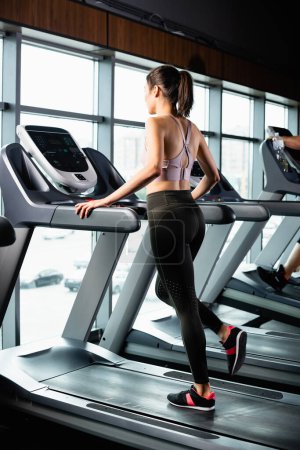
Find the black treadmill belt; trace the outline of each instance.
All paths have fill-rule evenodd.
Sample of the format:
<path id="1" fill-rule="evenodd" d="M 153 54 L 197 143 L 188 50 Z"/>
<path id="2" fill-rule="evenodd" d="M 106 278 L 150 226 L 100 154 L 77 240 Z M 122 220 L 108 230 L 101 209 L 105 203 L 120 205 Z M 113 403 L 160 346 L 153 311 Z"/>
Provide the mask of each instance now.
<path id="1" fill-rule="evenodd" d="M 260 356 L 277 360 L 288 361 L 300 364 L 300 354 L 299 350 L 300 342 L 300 334 L 292 336 L 284 333 L 266 333 L 266 335 L 262 334 L 248 332 L 247 349 L 247 356 Z M 151 325 L 156 329 L 170 335 L 174 339 L 178 339 L 178 345 L 182 346 L 182 351 L 185 352 L 182 342 L 179 321 L 176 315 L 159 321 L 155 321 Z M 224 350 L 219 342 L 219 337 L 211 330 L 205 327 L 204 331 L 205 331 L 207 347 L 212 347 Z M 146 325 L 144 330 L 147 331 Z"/>
<path id="2" fill-rule="evenodd" d="M 300 363 L 300 354 L 299 350 L 300 342 L 300 336 L 295 335 L 295 338 L 288 338 L 285 336 L 278 333 L 278 335 L 267 335 L 248 332 L 247 347 L 247 356 L 261 356 L 275 360 L 289 361 L 295 364 Z M 210 330 L 205 330 L 207 341 L 207 345 L 209 346 L 221 348 L 220 345 L 216 344 L 216 335 Z"/>
<path id="3" fill-rule="evenodd" d="M 175 392 L 189 388 L 190 383 L 132 371 L 117 367 L 109 367 L 95 364 L 76 371 L 50 379 L 46 381 L 50 389 L 87 399 L 93 402 L 98 402 L 136 412 L 163 420 L 181 424 L 197 429 L 232 437 L 276 448 L 290 450 L 299 450 L 300 431 L 296 424 L 300 418 L 300 406 L 233 391 L 235 383 L 232 383 L 232 390 L 222 389 L 215 387 L 216 397 L 216 411 L 206 412 L 178 408 L 170 404 L 166 398 L 168 393 Z"/>
<path id="4" fill-rule="evenodd" d="M 299 285 L 293 285 L 289 283 L 283 288 L 282 293 L 283 295 L 287 295 L 292 297 L 300 301 L 300 290 Z"/>

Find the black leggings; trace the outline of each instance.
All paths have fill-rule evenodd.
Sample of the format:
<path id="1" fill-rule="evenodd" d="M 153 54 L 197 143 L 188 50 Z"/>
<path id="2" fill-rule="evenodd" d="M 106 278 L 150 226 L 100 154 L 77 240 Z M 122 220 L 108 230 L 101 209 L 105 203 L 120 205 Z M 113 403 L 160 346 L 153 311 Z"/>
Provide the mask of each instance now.
<path id="1" fill-rule="evenodd" d="M 217 316 L 198 300 L 195 290 L 193 261 L 199 250 L 205 235 L 205 222 L 200 208 L 193 199 L 189 190 L 172 190 L 152 193 L 147 196 L 147 207 L 150 233 L 151 245 L 161 285 L 162 295 L 158 297 L 175 308 L 178 317 L 180 321 L 182 338 L 184 343 L 195 383 L 209 383 L 206 355 L 206 340 L 202 322 L 217 333 L 220 329 L 222 323 Z M 163 292 L 169 294 L 164 297 Z"/>

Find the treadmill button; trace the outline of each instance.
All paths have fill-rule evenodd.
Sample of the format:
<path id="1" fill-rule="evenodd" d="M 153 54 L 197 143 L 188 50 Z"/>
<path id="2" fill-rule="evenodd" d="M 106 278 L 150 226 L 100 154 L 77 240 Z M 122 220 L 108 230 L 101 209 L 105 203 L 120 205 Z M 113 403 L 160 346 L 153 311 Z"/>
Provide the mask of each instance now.
<path id="1" fill-rule="evenodd" d="M 81 174 L 75 174 L 75 175 L 78 179 L 82 181 L 86 180 L 86 178 Z"/>

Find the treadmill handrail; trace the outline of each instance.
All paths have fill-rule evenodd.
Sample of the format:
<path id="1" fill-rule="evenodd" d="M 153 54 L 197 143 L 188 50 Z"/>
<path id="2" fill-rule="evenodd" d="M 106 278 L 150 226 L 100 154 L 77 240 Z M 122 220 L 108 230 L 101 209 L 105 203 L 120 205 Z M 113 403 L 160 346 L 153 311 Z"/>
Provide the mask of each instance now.
<path id="1" fill-rule="evenodd" d="M 228 224 L 232 223 L 236 220 L 236 216 L 232 208 L 227 205 L 221 204 L 198 204 L 204 216 L 205 224 Z"/>
<path id="2" fill-rule="evenodd" d="M 236 220 L 262 222 L 267 221 L 270 217 L 270 213 L 268 209 L 267 205 L 253 201 L 253 204 L 245 202 L 221 202 L 216 204 L 219 206 L 226 206 L 230 207 L 235 215 Z M 216 203 L 213 202 L 205 201 L 204 205 L 208 206 Z"/>
<path id="3" fill-rule="evenodd" d="M 97 208 L 93 210 L 89 217 L 82 219 L 77 215 L 76 216 L 74 207 L 66 206 L 57 206 L 51 220 L 50 227 L 69 228 L 80 230 L 115 232 L 119 232 L 126 233 L 138 231 L 140 229 L 141 223 L 136 213 L 133 209 L 126 207 L 107 207 Z"/>

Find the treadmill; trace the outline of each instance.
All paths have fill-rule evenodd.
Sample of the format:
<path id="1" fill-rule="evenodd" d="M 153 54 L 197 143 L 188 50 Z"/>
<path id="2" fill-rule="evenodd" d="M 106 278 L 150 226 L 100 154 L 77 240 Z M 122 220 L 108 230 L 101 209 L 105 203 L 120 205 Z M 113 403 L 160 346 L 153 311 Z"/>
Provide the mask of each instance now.
<path id="1" fill-rule="evenodd" d="M 300 433 L 294 422 L 300 415 L 300 403 L 298 395 L 277 390 L 250 386 L 218 379 L 210 379 L 217 396 L 217 410 L 207 413 L 180 409 L 169 404 L 165 398 L 169 392 L 185 389 L 191 384 L 191 373 L 129 360 L 100 346 L 86 341 L 128 234 L 139 230 L 141 220 L 145 220 L 145 211 L 138 200 L 129 199 L 118 207 L 95 209 L 88 219 L 82 220 L 74 213 L 74 204 L 83 199 L 77 192 L 63 193 L 60 176 L 60 190 L 54 186 L 31 154 L 21 144 L 13 143 L 2 148 L 0 155 L 0 181 L 7 218 L 13 223 L 17 241 L 7 248 L 5 273 L 1 273 L 1 321 L 4 314 L 35 226 L 93 230 L 101 232 L 63 333 L 61 337 L 5 349 L 0 352 L 0 400 L 2 405 L 53 421 L 139 449 L 241 449 L 262 450 L 278 448 L 289 450 L 297 449 Z M 88 197 L 101 198 L 124 182 L 106 157 L 93 148 L 81 149 L 97 173 L 97 183 Z M 61 129 L 45 127 L 32 127 L 42 142 L 49 143 L 47 133 L 51 133 L 51 159 L 56 147 L 59 154 L 62 135 L 70 135 Z M 221 223 L 233 221 L 235 216 L 227 205 L 208 205 L 203 208 L 210 216 L 214 210 Z M 77 150 L 72 140 L 72 149 L 67 157 Z M 85 175 L 77 169 L 76 174 Z"/>
<path id="2" fill-rule="evenodd" d="M 264 216 L 262 208 L 266 208 L 273 214 L 288 214 L 282 224 L 285 228 L 286 241 L 291 240 L 298 227 L 299 217 L 299 202 L 283 202 L 279 199 L 266 201 L 255 201 L 242 199 L 222 173 L 220 173 L 220 182 L 206 195 L 199 201 L 200 205 L 209 203 L 226 204 L 232 208 L 236 216 L 236 220 L 243 222 L 235 238 L 221 256 L 221 247 L 218 254 L 212 251 L 215 245 L 219 245 L 215 238 L 209 239 L 209 228 L 204 242 L 193 264 L 201 268 L 201 280 L 196 278 L 197 293 L 199 298 L 215 311 L 223 320 L 240 326 L 248 332 L 247 355 L 245 362 L 236 377 L 237 381 L 267 386 L 271 383 L 279 388 L 283 388 L 293 392 L 299 392 L 300 384 L 300 359 L 299 348 L 300 334 L 270 329 L 262 329 L 256 328 L 273 318 L 299 326 L 300 322 L 299 302 L 296 296 L 286 295 L 282 302 L 280 296 L 264 286 L 263 282 L 257 282 L 257 289 L 250 287 L 244 294 L 232 289 L 230 283 L 224 290 L 223 281 L 240 264 L 271 216 Z M 174 311 L 165 315 L 150 315 L 140 313 L 130 330 L 124 322 L 124 313 L 128 318 L 135 295 L 129 278 L 122 291 L 120 302 L 112 315 L 102 338 L 102 343 L 107 349 L 123 353 L 127 357 L 136 357 L 146 361 L 163 361 L 176 367 L 188 367 L 188 362 L 181 337 L 180 325 Z M 228 378 L 226 356 L 214 333 L 206 327 L 207 352 L 208 366 L 211 371 L 219 376 Z M 193 166 L 191 181 L 195 187 L 204 174 L 196 161 Z M 300 190 L 298 173 L 291 169 L 287 174 L 296 193 Z M 267 158 L 274 149 L 269 147 L 270 141 L 266 141 L 265 157 L 267 166 L 272 169 L 272 163 L 277 164 L 275 159 L 270 162 Z M 216 286 L 218 296 L 213 302 L 210 296 Z M 269 175 L 271 182 L 280 178 L 276 172 L 274 176 Z M 251 272 L 247 271 L 245 276 L 249 276 L 254 269 L 251 264 Z M 284 189 L 291 186 L 282 183 Z M 119 342 L 125 342 L 123 350 Z M 217 270 L 220 280 L 214 275 Z M 288 219 L 289 235 L 286 229 Z M 148 245 L 144 241 L 143 248 Z M 272 302 L 274 298 L 278 303 Z"/>
<path id="3" fill-rule="evenodd" d="M 300 192 L 300 160 L 297 152 L 285 148 L 280 156 L 274 151 L 272 140 L 266 140 L 259 146 L 263 162 L 265 177 L 265 186 L 257 201 L 260 205 L 264 205 L 269 210 L 271 215 L 285 216 L 268 244 L 261 252 L 252 265 L 244 270 L 239 269 L 240 264 L 247 252 L 252 247 L 248 243 L 249 228 L 243 223 L 224 253 L 215 266 L 214 270 L 202 294 L 202 298 L 209 303 L 221 303 L 251 312 L 257 312 L 260 316 L 260 324 L 273 319 L 288 324 L 299 326 L 300 322 L 300 291 L 294 286 L 289 285 L 279 293 L 263 282 L 258 275 L 256 269 L 257 265 L 273 266 L 283 253 L 289 251 L 299 237 L 300 215 L 300 203 L 298 199 Z M 291 135 L 289 130 L 273 127 L 268 127 L 282 135 Z M 295 196 L 295 201 L 282 201 L 286 193 Z M 246 203 L 254 204 L 252 200 L 245 200 Z"/>

